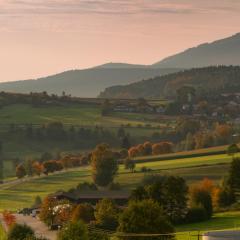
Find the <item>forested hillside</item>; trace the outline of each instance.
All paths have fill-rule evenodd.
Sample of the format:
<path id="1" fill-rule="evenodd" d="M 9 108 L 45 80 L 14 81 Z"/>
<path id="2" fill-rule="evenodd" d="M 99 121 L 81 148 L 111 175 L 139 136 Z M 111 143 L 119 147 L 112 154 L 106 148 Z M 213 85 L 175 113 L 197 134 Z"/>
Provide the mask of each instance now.
<path id="1" fill-rule="evenodd" d="M 211 67 L 196 69 L 187 70 L 179 72 L 142 81 L 124 86 L 116 86 L 108 88 L 100 94 L 100 97 L 105 98 L 137 98 L 141 97 L 148 98 L 159 98 L 175 95 L 177 89 L 178 89 L 185 85 L 189 85 L 194 87 L 198 92 L 215 91 L 240 91 L 240 67 L 234 66 L 219 66 L 217 67 Z"/>
<path id="2" fill-rule="evenodd" d="M 190 48 L 178 54 L 168 57 L 157 63 L 152 66 L 165 68 L 168 67 L 191 68 L 196 68 L 209 66 L 226 65 L 240 65 L 240 32 L 230 37 L 212 42 L 213 43 L 208 43 L 202 44 L 196 47 Z"/>

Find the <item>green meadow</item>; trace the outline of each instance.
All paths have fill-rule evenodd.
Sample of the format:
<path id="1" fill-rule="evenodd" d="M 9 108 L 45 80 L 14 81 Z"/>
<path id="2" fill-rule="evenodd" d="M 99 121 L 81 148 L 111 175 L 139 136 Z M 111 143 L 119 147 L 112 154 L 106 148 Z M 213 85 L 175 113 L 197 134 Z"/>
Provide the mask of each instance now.
<path id="1" fill-rule="evenodd" d="M 124 169 L 123 165 L 120 165 L 118 174 L 116 177 L 115 181 L 119 183 L 123 189 L 132 189 L 138 185 L 146 174 L 141 171 L 141 167 L 145 167 L 151 169 L 150 174 L 154 174 L 159 173 L 164 175 L 169 174 L 182 176 L 190 183 L 195 182 L 207 177 L 218 183 L 220 182 L 222 178 L 226 173 L 232 158 L 226 155 L 214 155 L 214 156 L 169 160 L 156 162 L 140 163 L 136 164 L 136 172 L 132 173 Z M 57 173 L 52 175 L 35 178 L 24 181 L 0 186 L 0 209 L 6 209 L 15 210 L 24 207 L 30 206 L 33 202 L 35 197 L 38 195 L 42 197 L 59 190 L 64 190 L 66 191 L 78 185 L 78 183 L 85 181 L 91 181 L 91 174 L 90 167 L 80 167 L 82 168 L 73 169 Z"/>

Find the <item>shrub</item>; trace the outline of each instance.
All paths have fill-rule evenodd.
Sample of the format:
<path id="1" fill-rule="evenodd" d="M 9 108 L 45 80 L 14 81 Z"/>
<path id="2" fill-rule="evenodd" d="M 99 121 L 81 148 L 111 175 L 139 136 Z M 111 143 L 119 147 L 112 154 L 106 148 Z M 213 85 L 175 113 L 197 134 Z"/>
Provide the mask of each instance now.
<path id="1" fill-rule="evenodd" d="M 18 224 L 14 224 L 10 229 L 8 233 L 8 240 L 25 240 L 29 238 L 34 238 L 34 232 L 29 226 L 25 225 Z"/>
<path id="2" fill-rule="evenodd" d="M 97 190 L 97 186 L 93 183 L 85 182 L 81 183 L 79 183 L 77 187 L 77 190 L 80 191 L 92 190 L 96 191 Z"/>
<path id="3" fill-rule="evenodd" d="M 73 223 L 71 222 L 59 232 L 57 239 L 60 240 L 71 240 L 69 239 L 76 240 L 89 240 L 87 227 L 82 223 L 84 222 L 79 221 L 75 223 Z"/>
<path id="4" fill-rule="evenodd" d="M 218 199 L 218 203 L 219 207 L 225 207 L 229 206 L 235 202 L 235 196 L 233 192 L 233 191 L 230 190 L 232 189 L 223 188 L 225 189 L 221 189 L 219 193 Z"/>
<path id="5" fill-rule="evenodd" d="M 88 223 L 93 220 L 94 220 L 94 210 L 92 206 L 90 204 L 86 203 L 85 204 L 81 204 L 77 205 L 77 206 L 73 211 L 71 219 L 74 222 L 78 222 L 80 220 L 86 223 Z"/>
<path id="6" fill-rule="evenodd" d="M 110 199 L 103 199 L 97 203 L 95 213 L 96 223 L 100 226 L 107 229 L 113 230 L 117 227 L 118 223 L 118 209 L 114 201 Z"/>
<path id="7" fill-rule="evenodd" d="M 123 213 L 120 217 L 118 231 L 125 233 L 140 233 L 159 234 L 174 233 L 174 228 L 168 220 L 159 204 L 151 200 L 143 200 L 145 201 L 130 202 L 129 206 L 125 209 Z M 138 237 L 140 238 L 135 237 L 134 240 L 142 240 L 159 239 L 155 237 L 152 238 L 150 237 Z M 123 239 L 133 239 L 129 237 Z"/>
<path id="8" fill-rule="evenodd" d="M 199 188 L 196 186 L 197 187 L 193 187 L 190 191 L 190 198 L 191 206 L 202 206 L 206 210 L 208 218 L 210 219 L 213 213 L 212 199 L 210 193 L 207 191 L 203 189 Z"/>
<path id="9" fill-rule="evenodd" d="M 187 223 L 194 223 L 204 221 L 208 219 L 208 216 L 206 211 L 205 208 L 201 207 L 194 207 L 188 210 L 190 211 L 187 213 L 186 220 Z"/>

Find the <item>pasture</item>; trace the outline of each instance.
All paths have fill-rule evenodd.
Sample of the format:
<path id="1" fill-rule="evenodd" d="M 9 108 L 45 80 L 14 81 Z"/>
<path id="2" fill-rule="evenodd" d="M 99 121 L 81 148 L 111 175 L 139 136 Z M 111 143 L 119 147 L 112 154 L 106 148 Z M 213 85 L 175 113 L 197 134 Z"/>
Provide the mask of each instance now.
<path id="1" fill-rule="evenodd" d="M 128 113 L 114 113 L 110 116 L 102 116 L 101 111 L 101 107 L 95 106 L 78 104 L 74 104 L 69 106 L 55 106 L 37 107 L 33 107 L 27 104 L 16 104 L 7 106 L 1 109 L 0 116 L 1 124 L 44 124 L 50 122 L 59 121 L 65 124 L 79 125 L 86 126 L 94 126 L 98 125 L 101 126 L 114 127 L 118 127 L 124 124 L 134 126 L 149 124 L 157 125 L 155 121 L 155 114 Z"/>
<path id="2" fill-rule="evenodd" d="M 116 177 L 115 181 L 119 183 L 123 189 L 128 189 L 129 191 L 138 185 L 147 173 L 141 171 L 142 166 L 152 169 L 151 174 L 159 173 L 164 175 L 169 174 L 182 176 L 190 183 L 200 180 L 207 177 L 218 183 L 227 172 L 227 170 L 231 161 L 231 157 L 224 155 L 216 155 L 214 156 L 182 159 L 143 163 L 136 164 L 136 172 L 132 173 L 124 169 L 123 165 L 120 165 L 118 174 Z M 90 167 L 82 167 L 77 169 L 72 169 L 68 171 L 64 171 L 53 175 L 38 177 L 40 178 L 29 179 L 25 182 L 18 181 L 18 182 L 14 184 L 4 185 L 0 186 L 0 209 L 5 209 L 16 210 L 23 207 L 31 206 L 36 196 L 38 195 L 42 197 L 59 190 L 63 190 L 67 191 L 71 188 L 76 187 L 80 182 L 91 181 L 91 176 Z"/>

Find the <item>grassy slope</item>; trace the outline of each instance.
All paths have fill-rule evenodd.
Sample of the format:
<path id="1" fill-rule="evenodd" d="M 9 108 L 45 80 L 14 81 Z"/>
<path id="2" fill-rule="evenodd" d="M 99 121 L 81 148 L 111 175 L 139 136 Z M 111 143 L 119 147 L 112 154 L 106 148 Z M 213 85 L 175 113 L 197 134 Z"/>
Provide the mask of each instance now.
<path id="1" fill-rule="evenodd" d="M 53 121 L 60 121 L 66 124 L 87 125 L 87 126 L 91 125 L 93 126 L 97 125 L 108 126 L 119 126 L 122 124 L 128 124 L 135 125 L 149 123 L 153 123 L 153 115 L 144 115 L 136 113 L 116 113 L 109 117 L 103 117 L 101 114 L 101 110 L 99 107 L 78 105 L 73 105 L 67 107 L 63 106 L 45 107 L 35 108 L 29 105 L 20 104 L 22 105 L 11 105 L 3 108 L 0 112 L 0 116 L 1 124 L 12 124 L 10 123 L 23 124 L 30 123 L 41 124 Z"/>
<path id="2" fill-rule="evenodd" d="M 48 151 L 52 152 L 64 151 L 72 150 L 72 146 L 70 146 L 66 143 L 56 143 L 46 142 L 35 144 L 37 143 L 23 139 L 18 136 L 10 137 L 7 133 L 9 126 L 5 124 L 15 123 L 16 124 L 41 124 L 56 121 L 60 121 L 66 124 L 81 125 L 91 127 L 98 125 L 109 128 L 115 133 L 122 124 L 129 124 L 132 126 L 125 129 L 131 136 L 149 136 L 160 129 L 160 126 L 165 126 L 165 121 L 160 122 L 156 122 L 156 116 L 149 114 L 127 113 L 115 113 L 111 116 L 102 116 L 100 107 L 88 105 L 83 105 L 77 104 L 70 106 L 56 106 L 35 108 L 30 105 L 22 104 L 18 105 L 12 105 L 5 107 L 0 110 L 0 132 L 1 136 L 4 140 L 4 152 L 6 160 L 10 158 L 15 158 L 36 157 L 43 152 Z M 5 176 L 13 175 L 11 163 L 6 161 L 5 166 Z M 155 128 L 143 127 L 137 127 L 140 125 L 144 126 L 146 124 L 151 124 L 151 126 L 155 126 Z"/>
<path id="3" fill-rule="evenodd" d="M 236 211 L 234 212 L 230 212 L 218 213 L 214 215 L 212 219 L 204 222 L 197 223 L 191 224 L 181 225 L 176 228 L 176 230 L 178 234 L 177 240 L 184 240 L 189 239 L 193 240 L 198 239 L 196 235 L 199 233 L 201 234 L 210 231 L 220 230 L 231 229 L 238 229 L 239 231 L 240 223 L 240 211 Z"/>
<path id="4" fill-rule="evenodd" d="M 205 177 L 208 177 L 216 181 L 218 181 L 226 174 L 231 158 L 227 156 L 218 155 L 203 158 L 199 158 L 171 160 L 156 162 L 152 162 L 136 165 L 137 173 L 130 173 L 122 168 L 124 167 L 120 165 L 119 173 L 116 179 L 122 186 L 123 188 L 130 189 L 134 188 L 140 182 L 144 175 L 145 174 L 138 171 L 143 165 L 154 170 L 153 173 L 170 174 L 184 176 L 188 182 L 193 182 L 201 179 Z M 61 189 L 63 190 L 67 190 L 73 187 L 76 187 L 79 182 L 87 181 L 91 180 L 91 175 L 89 167 L 83 167 L 85 168 L 76 169 L 72 171 L 64 172 L 58 174 L 31 180 L 30 181 L 11 186 L 4 189 L 0 185 L 0 209 L 8 208 L 9 209 L 17 209 L 22 207 L 31 205 L 36 195 L 45 196 L 50 193 L 54 192 Z"/>

